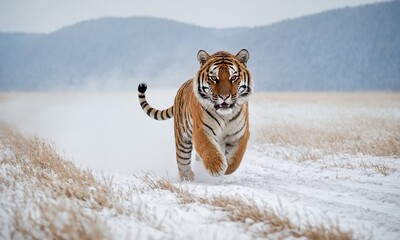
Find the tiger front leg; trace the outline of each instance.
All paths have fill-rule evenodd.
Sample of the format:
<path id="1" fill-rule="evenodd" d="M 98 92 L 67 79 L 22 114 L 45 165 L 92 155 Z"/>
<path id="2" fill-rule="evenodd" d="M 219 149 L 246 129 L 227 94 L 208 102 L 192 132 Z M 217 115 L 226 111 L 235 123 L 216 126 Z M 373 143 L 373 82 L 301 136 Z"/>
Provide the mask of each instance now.
<path id="1" fill-rule="evenodd" d="M 210 136 L 201 128 L 197 128 L 194 132 L 193 139 L 194 146 L 198 155 L 201 158 L 206 169 L 212 176 L 220 176 L 224 174 L 228 166 L 225 156 L 222 152 L 220 147 L 214 139 Z"/>

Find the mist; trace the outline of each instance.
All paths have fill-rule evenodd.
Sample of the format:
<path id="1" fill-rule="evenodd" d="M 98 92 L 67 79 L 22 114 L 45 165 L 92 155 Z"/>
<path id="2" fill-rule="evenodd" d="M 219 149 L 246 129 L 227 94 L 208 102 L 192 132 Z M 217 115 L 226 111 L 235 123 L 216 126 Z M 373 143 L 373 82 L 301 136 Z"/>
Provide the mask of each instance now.
<path id="1" fill-rule="evenodd" d="M 173 127 L 173 120 L 161 121 L 155 121 L 144 114 L 138 103 L 136 92 L 127 92 L 123 93 L 84 93 L 8 94 L 0 105 L 0 118 L 13 125 L 27 134 L 35 134 L 41 138 L 52 143 L 62 155 L 76 163 L 80 167 L 89 168 L 97 172 L 106 172 L 134 174 L 149 172 L 158 175 L 176 176 L 177 172 L 175 160 L 175 149 Z M 158 90 L 148 89 L 148 101 L 156 108 L 163 109 L 172 106 L 176 90 Z"/>

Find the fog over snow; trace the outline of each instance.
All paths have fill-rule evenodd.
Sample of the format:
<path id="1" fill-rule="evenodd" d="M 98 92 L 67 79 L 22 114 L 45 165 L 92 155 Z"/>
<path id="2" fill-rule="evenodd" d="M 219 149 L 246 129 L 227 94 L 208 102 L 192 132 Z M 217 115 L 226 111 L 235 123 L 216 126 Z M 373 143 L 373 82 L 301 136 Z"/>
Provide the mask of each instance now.
<path id="1" fill-rule="evenodd" d="M 157 122 L 147 117 L 139 107 L 136 93 L 115 94 L 111 93 L 102 95 L 73 93 L 60 96 L 56 93 L 49 93 L 41 97 L 37 97 L 30 101 L 25 98 L 3 104 L 0 114 L 3 119 L 12 123 L 22 130 L 32 134 L 36 134 L 53 142 L 61 152 L 65 152 L 66 156 L 79 165 L 99 171 L 121 172 L 128 173 L 138 173 L 151 171 L 157 174 L 165 175 L 168 171 L 170 175 L 175 175 L 176 169 L 172 160 L 174 155 L 173 128 L 173 121 Z M 173 104 L 174 91 L 149 90 L 149 93 L 150 97 L 149 102 L 161 108 Z M 164 159 L 164 161 L 153 161 L 157 159 Z"/>

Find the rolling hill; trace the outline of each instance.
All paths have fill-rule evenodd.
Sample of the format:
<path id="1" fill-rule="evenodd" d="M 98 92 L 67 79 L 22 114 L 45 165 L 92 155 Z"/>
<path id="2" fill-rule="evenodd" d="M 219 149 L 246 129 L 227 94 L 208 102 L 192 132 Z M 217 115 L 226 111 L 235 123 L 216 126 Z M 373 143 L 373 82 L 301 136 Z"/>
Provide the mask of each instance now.
<path id="1" fill-rule="evenodd" d="M 250 28 L 219 29 L 205 28 L 169 20 L 145 17 L 113 18 L 105 18 L 81 22 L 48 34 L 0 33 L 0 90 L 7 91 L 97 89 L 106 90 L 134 90 L 139 82 L 146 81 L 153 87 L 177 87 L 184 81 L 194 75 L 198 68 L 196 54 L 199 49 L 205 49 L 210 53 L 220 50 L 226 50 L 235 53 L 244 47 L 250 51 L 249 67 L 252 71 L 257 90 L 400 90 L 400 0 L 351 8 L 339 9 L 285 21 L 266 26 Z"/>

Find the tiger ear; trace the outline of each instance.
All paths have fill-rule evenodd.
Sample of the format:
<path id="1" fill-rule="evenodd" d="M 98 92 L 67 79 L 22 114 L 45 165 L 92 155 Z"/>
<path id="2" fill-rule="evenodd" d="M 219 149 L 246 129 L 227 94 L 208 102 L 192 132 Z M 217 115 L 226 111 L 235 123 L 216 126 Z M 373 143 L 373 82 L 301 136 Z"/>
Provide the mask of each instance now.
<path id="1" fill-rule="evenodd" d="M 245 49 L 243 49 L 239 51 L 236 56 L 239 60 L 242 63 L 246 64 L 249 58 L 249 52 Z"/>
<path id="2" fill-rule="evenodd" d="M 210 56 L 207 52 L 203 50 L 199 50 L 198 55 L 197 53 L 197 58 L 201 65 L 202 65 L 207 61 Z"/>

